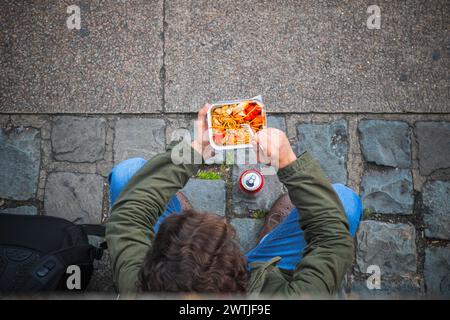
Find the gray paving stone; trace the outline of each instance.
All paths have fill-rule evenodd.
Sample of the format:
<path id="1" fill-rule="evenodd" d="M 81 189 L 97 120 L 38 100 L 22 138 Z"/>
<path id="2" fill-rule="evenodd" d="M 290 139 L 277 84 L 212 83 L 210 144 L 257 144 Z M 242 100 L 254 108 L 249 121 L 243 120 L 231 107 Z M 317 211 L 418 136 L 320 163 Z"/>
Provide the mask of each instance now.
<path id="1" fill-rule="evenodd" d="M 10 116 L 5 114 L 0 114 L 0 128 L 6 127 L 8 123 L 9 121 L 10 123 Z"/>
<path id="2" fill-rule="evenodd" d="M 287 129 L 286 128 L 286 122 L 284 117 L 282 116 L 277 116 L 267 115 L 267 127 L 270 127 L 278 129 L 286 133 Z"/>
<path id="3" fill-rule="evenodd" d="M 387 169 L 389 170 L 377 171 L 371 170 L 364 172 L 362 179 L 362 194 L 363 206 L 375 213 L 394 214 L 412 214 L 414 201 L 413 196 L 413 186 L 411 172 L 406 169 Z"/>
<path id="4" fill-rule="evenodd" d="M 352 299 L 416 299 L 422 296 L 424 288 L 419 284 L 412 281 L 408 281 L 392 282 L 388 280 L 384 280 L 381 276 L 381 289 L 368 289 L 365 281 L 353 281 L 351 288 L 351 293 L 349 297 Z"/>
<path id="5" fill-rule="evenodd" d="M 31 113 L 124 113 L 159 112 L 162 108 L 162 96 L 160 76 L 163 53 L 163 41 L 161 37 L 163 17 L 163 1 L 90 1 L 82 0 L 81 2 L 53 1 L 42 3 L 33 3 L 2 1 L 0 5 L 1 20 L 4 24 L 0 31 L 1 46 L 0 103 L 0 112 Z M 68 30 L 66 23 L 68 18 L 67 7 L 73 4 L 79 5 L 81 10 L 81 30 Z"/>
<path id="6" fill-rule="evenodd" d="M 161 152 L 165 151 L 165 123 L 163 119 L 143 118 L 122 118 L 117 120 L 115 128 L 115 135 L 113 147 L 114 158 L 115 164 L 123 160 L 134 157 L 141 157 L 148 159 Z"/>
<path id="7" fill-rule="evenodd" d="M 17 126 L 32 127 L 37 129 L 41 129 L 41 133 L 42 139 L 50 139 L 48 138 L 44 138 L 43 130 L 42 129 L 48 126 L 49 123 L 47 115 L 31 114 L 12 114 L 11 117 L 10 121 L 13 126 Z"/>
<path id="8" fill-rule="evenodd" d="M 165 9 L 167 26 L 165 34 L 166 90 L 166 110 L 170 112 L 195 111 L 206 100 L 210 101 L 263 94 L 269 111 L 274 112 L 378 112 L 413 112 L 448 111 L 448 57 L 447 53 L 448 36 L 446 19 L 450 10 L 445 0 L 435 0 L 431 2 L 411 1 L 407 3 L 384 1 L 380 5 L 382 12 L 382 24 L 380 30 L 369 30 L 366 26 L 368 4 L 357 1 L 336 2 L 322 1 L 285 1 L 282 5 L 273 1 L 207 1 L 194 3 L 180 0 L 166 2 Z M 250 18 L 252 23 L 242 23 Z M 411 24 L 411 16 L 415 17 Z"/>
<path id="9" fill-rule="evenodd" d="M 103 185 L 103 180 L 101 176 L 96 174 L 87 174 L 64 172 L 49 173 L 45 189 L 44 202 L 45 214 L 60 217 L 76 223 L 89 223 L 96 224 L 100 223 L 102 211 Z"/>
<path id="10" fill-rule="evenodd" d="M 261 191 L 260 190 L 256 196 L 248 196 L 241 191 L 239 187 L 239 178 L 242 172 L 251 169 L 259 169 L 261 172 L 261 166 L 257 165 L 234 165 L 232 173 L 232 209 L 235 214 L 242 215 L 248 215 L 250 211 L 258 210 L 269 211 L 276 200 L 285 192 L 283 186 L 279 180 L 277 175 L 264 175 L 264 185 Z"/>
<path id="11" fill-rule="evenodd" d="M 415 123 L 415 133 L 418 141 L 420 173 L 423 175 L 427 175 L 438 169 L 446 168 L 450 168 L 450 122 L 438 122 L 425 121 Z"/>
<path id="12" fill-rule="evenodd" d="M 195 209 L 206 212 L 215 213 L 225 217 L 226 199 L 226 188 L 225 181 L 221 180 L 207 180 L 191 178 L 182 190 L 180 190 L 189 200 Z"/>
<path id="13" fill-rule="evenodd" d="M 106 128 L 107 124 L 104 118 L 83 117 L 65 116 L 59 116 L 54 119 L 51 135 L 52 148 L 55 159 L 60 161 L 81 162 L 93 162 L 103 159 L 105 151 Z"/>
<path id="14" fill-rule="evenodd" d="M 450 240 L 450 181 L 428 181 L 423 187 L 423 192 L 422 196 L 424 209 L 425 234 L 428 237 Z"/>
<path id="15" fill-rule="evenodd" d="M 17 200 L 25 200 L 35 197 L 38 185 L 40 162 L 40 135 L 38 129 L 18 127 L 9 131 L 0 129 L 0 198 L 5 198 Z"/>
<path id="16" fill-rule="evenodd" d="M 429 248 L 425 250 L 425 257 L 424 274 L 427 291 L 427 294 L 433 297 L 438 298 L 450 298 L 450 248 Z"/>
<path id="17" fill-rule="evenodd" d="M 341 183 L 346 184 L 347 180 L 347 174 L 346 167 L 348 144 L 347 122 L 342 119 L 326 124 L 301 124 L 297 126 L 298 139 L 297 152 L 299 154 L 305 151 L 310 152 L 314 158 L 318 161 L 329 179 L 334 183 Z"/>
<path id="18" fill-rule="evenodd" d="M 239 218 L 235 218 L 230 220 L 230 224 L 234 227 L 239 238 L 239 242 L 242 250 L 245 253 L 255 247 L 257 243 L 257 238 L 259 233 L 262 228 L 264 222 L 263 219 Z"/>
<path id="19" fill-rule="evenodd" d="M 0 212 L 1 213 L 17 214 L 28 215 L 37 215 L 37 208 L 33 206 L 20 206 L 13 208 L 9 208 L 1 209 Z"/>
<path id="20" fill-rule="evenodd" d="M 225 163 L 226 157 L 225 159 L 226 152 L 223 150 L 217 150 L 213 151 L 215 152 L 213 156 L 208 159 L 205 160 L 205 164 L 210 165 L 218 164 L 222 164 Z"/>
<path id="21" fill-rule="evenodd" d="M 6 27 L 1 30 L 3 61 L 0 82 L 1 102 L 0 111 L 39 112 L 154 112 L 162 108 L 163 93 L 167 99 L 168 111 L 195 110 L 206 100 L 250 96 L 260 93 L 266 94 L 268 107 L 277 112 L 295 111 L 404 112 L 445 112 L 448 108 L 447 71 L 447 37 L 446 20 L 449 10 L 445 0 L 424 3 L 416 0 L 406 3 L 384 2 L 381 30 L 368 30 L 365 26 L 367 18 L 366 7 L 357 1 L 336 5 L 325 2 L 307 2 L 289 1 L 282 6 L 269 2 L 238 2 L 234 0 L 191 4 L 181 0 L 171 1 L 163 8 L 163 0 L 104 3 L 97 1 L 82 3 L 82 30 L 68 30 L 65 23 L 67 3 L 61 2 L 31 5 L 2 1 L 0 9 Z M 418 18 L 413 25 L 405 11 Z M 166 29 L 163 34 L 163 10 L 165 10 Z M 253 18 L 251 24 L 243 24 L 250 14 Z M 160 78 L 166 80 L 166 89 L 162 90 Z M 162 62 L 165 52 L 165 69 Z"/>
<path id="22" fill-rule="evenodd" d="M 362 273 L 367 273 L 367 268 L 371 265 L 376 265 L 380 267 L 381 272 L 381 276 L 388 275 L 404 276 L 416 272 L 416 264 L 417 260 L 415 238 L 415 230 L 414 226 L 400 223 L 394 224 L 369 220 L 361 222 L 357 235 L 357 252 L 356 256 L 357 270 Z"/>
<path id="23" fill-rule="evenodd" d="M 411 145 L 410 128 L 406 122 L 398 121 L 372 120 L 364 120 L 359 123 L 358 129 L 360 134 L 360 142 L 363 155 L 366 161 L 375 163 L 381 165 L 402 168 L 409 168 L 411 163 Z"/>
<path id="24" fill-rule="evenodd" d="M 192 119 L 188 119 L 183 117 L 179 117 L 175 118 L 170 117 L 166 119 L 167 123 L 166 130 L 166 140 L 168 144 L 173 141 L 177 141 L 181 138 L 194 140 L 194 131 L 195 121 Z"/>

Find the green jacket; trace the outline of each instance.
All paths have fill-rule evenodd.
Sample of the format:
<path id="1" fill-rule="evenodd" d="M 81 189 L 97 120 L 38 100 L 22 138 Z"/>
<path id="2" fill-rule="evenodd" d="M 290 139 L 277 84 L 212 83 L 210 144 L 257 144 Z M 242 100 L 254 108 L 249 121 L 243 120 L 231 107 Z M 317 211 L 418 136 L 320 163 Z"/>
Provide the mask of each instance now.
<path id="1" fill-rule="evenodd" d="M 334 294 L 340 284 L 347 269 L 353 261 L 354 243 L 348 231 L 348 223 L 339 199 L 317 162 L 308 153 L 304 153 L 295 162 L 277 172 L 279 179 L 288 189 L 290 198 L 301 214 L 301 224 L 307 244 L 301 261 L 295 272 L 289 273 L 276 267 L 277 257 L 266 263 L 256 263 L 249 282 L 248 292 L 272 296 L 277 295 L 286 295 L 295 296 L 304 295 L 313 296 Z M 189 178 L 197 173 L 200 165 L 190 164 L 173 164 L 171 160 L 171 146 L 167 152 L 155 156 L 141 169 L 133 177 L 112 207 L 110 218 L 106 225 L 106 238 L 112 262 L 114 280 L 121 294 L 136 294 L 137 277 L 147 251 L 151 248 L 154 235 L 153 227 L 158 218 L 162 214 L 169 199 L 186 184 Z M 200 156 L 189 147 L 192 155 Z"/>

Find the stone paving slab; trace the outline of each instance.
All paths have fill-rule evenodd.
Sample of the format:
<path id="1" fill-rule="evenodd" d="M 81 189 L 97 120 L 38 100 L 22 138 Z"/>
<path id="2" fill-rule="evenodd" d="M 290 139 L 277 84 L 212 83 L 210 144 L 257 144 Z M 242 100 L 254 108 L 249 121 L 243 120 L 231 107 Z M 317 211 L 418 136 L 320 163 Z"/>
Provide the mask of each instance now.
<path id="1" fill-rule="evenodd" d="M 432 173 L 434 171 L 441 169 L 450 168 L 450 122 L 418 121 L 415 126 L 415 133 L 418 140 L 420 172 L 425 175 Z M 449 107 L 448 111 L 450 111 Z"/>
<path id="2" fill-rule="evenodd" d="M 194 208 L 206 212 L 215 213 L 222 216 L 225 216 L 226 202 L 226 188 L 225 181 L 221 180 L 207 180 L 191 178 L 182 190 L 180 190 L 189 200 Z"/>
<path id="3" fill-rule="evenodd" d="M 310 152 L 313 157 L 318 161 L 329 180 L 333 183 L 339 183 L 346 184 L 347 180 L 347 173 L 346 166 L 348 147 L 348 141 L 347 122 L 343 119 L 332 122 L 323 124 L 308 123 L 297 125 L 298 138 L 297 147 L 297 155 L 306 151 Z"/>
<path id="4" fill-rule="evenodd" d="M 425 251 L 425 260 L 424 273 L 427 290 L 428 294 L 436 298 L 450 298 L 450 248 L 430 248 Z"/>
<path id="5" fill-rule="evenodd" d="M 377 3 L 381 9 L 381 29 L 369 30 L 366 25 L 368 4 L 357 1 L 286 1 L 281 4 L 274 1 L 239 1 L 235 0 L 187 2 L 183 0 L 158 1 L 80 1 L 81 30 L 69 30 L 66 25 L 68 7 L 72 1 L 54 1 L 31 4 L 14 1 L 2 1 L 0 7 L 0 20 L 5 22 L 1 32 L 0 112 L 34 113 L 114 113 L 195 112 L 206 101 L 250 97 L 263 94 L 270 112 L 449 112 L 448 70 L 450 58 L 448 54 L 449 6 L 446 0 L 396 2 L 384 0 Z"/>
<path id="6" fill-rule="evenodd" d="M 423 192 L 422 197 L 424 209 L 423 211 L 425 226 L 425 235 L 428 237 L 450 240 L 450 182 L 444 181 L 428 181 L 423 187 Z"/>
<path id="7" fill-rule="evenodd" d="M 55 159 L 60 161 L 81 162 L 94 162 L 103 159 L 105 151 L 106 131 L 107 122 L 104 118 L 62 116 L 54 118 L 51 134 L 51 142 Z"/>
<path id="8" fill-rule="evenodd" d="M 443 0 L 435 0 L 430 2 L 410 1 L 403 3 L 388 1 L 376 2 L 381 7 L 382 23 L 380 30 L 369 30 L 366 26 L 368 4 L 357 1 L 286 1 L 281 4 L 274 1 L 237 1 L 189 2 L 179 0 L 166 2 L 165 60 L 166 64 L 166 112 L 194 112 L 205 100 L 212 101 L 230 98 L 243 98 L 263 94 L 269 112 L 404 112 L 447 112 L 449 105 L 448 76 L 449 57 L 447 53 L 448 37 L 448 25 L 445 14 L 449 12 L 448 3 Z"/>
<path id="9" fill-rule="evenodd" d="M 76 223 L 87 223 L 96 224 L 101 223 L 103 191 L 103 181 L 102 177 L 96 174 L 87 174 L 64 172 L 49 173 L 45 191 L 44 208 L 47 215 L 60 217 Z"/>
<path id="10" fill-rule="evenodd" d="M 239 242 L 243 253 L 250 251 L 253 247 L 254 248 L 257 242 L 258 235 L 262 228 L 264 221 L 263 219 L 239 218 L 235 218 L 230 220 L 230 224 L 234 227 L 239 238 Z"/>
<path id="11" fill-rule="evenodd" d="M 357 235 L 357 253 L 356 258 L 357 266 L 357 270 L 362 273 L 367 273 L 367 268 L 371 265 L 378 265 L 382 275 L 394 275 L 403 277 L 417 271 L 417 257 L 415 239 L 415 230 L 414 226 L 407 224 L 394 224 L 369 220 L 361 222 Z"/>
<path id="12" fill-rule="evenodd" d="M 40 165 L 40 134 L 38 130 L 31 128 L 18 127 L 8 130 L 0 129 L 0 198 L 4 198 L 18 200 L 26 200 L 35 196 L 37 191 Z"/>
<path id="13" fill-rule="evenodd" d="M 152 1 L 79 1 L 81 20 L 81 30 L 69 30 L 65 21 L 71 16 L 67 12 L 67 7 L 75 2 L 54 0 L 31 3 L 20 1 L 1 1 L 0 8 L 2 26 L 0 33 L 1 46 L 0 101 L 0 112 L 33 113 L 120 113 L 160 112 L 162 108 L 162 100 L 160 76 L 163 53 L 163 42 L 161 38 L 163 15 L 162 0 Z"/>
<path id="14" fill-rule="evenodd" d="M 164 151 L 165 151 L 165 123 L 163 119 L 143 118 L 122 118 L 117 120 L 115 130 L 115 134 L 113 147 L 114 153 L 114 160 L 116 164 L 123 160 L 134 157 L 141 157 L 148 160 L 155 155 Z"/>
<path id="15" fill-rule="evenodd" d="M 360 134 L 360 140 L 362 152 L 364 159 L 368 162 L 373 162 L 379 165 L 403 168 L 409 168 L 411 164 L 411 130 L 406 122 L 396 121 L 372 120 L 364 120 L 359 123 L 358 130 Z"/>
<path id="16" fill-rule="evenodd" d="M 167 123 L 166 130 L 166 143 L 169 144 L 173 141 L 177 141 L 181 138 L 187 139 L 188 138 L 192 140 L 194 137 L 195 123 L 195 119 L 180 116 L 174 117 L 172 116 L 165 119 Z"/>
<path id="17" fill-rule="evenodd" d="M 271 115 L 267 115 L 267 127 L 270 127 L 278 129 L 286 133 L 287 131 L 286 123 L 284 117 Z"/>
<path id="18" fill-rule="evenodd" d="M 372 213 L 395 214 L 412 214 L 414 201 L 413 196 L 413 185 L 411 172 L 406 169 L 391 169 L 387 170 L 368 170 L 363 173 L 361 185 L 362 187 L 362 199 L 364 208 L 369 209 Z"/>

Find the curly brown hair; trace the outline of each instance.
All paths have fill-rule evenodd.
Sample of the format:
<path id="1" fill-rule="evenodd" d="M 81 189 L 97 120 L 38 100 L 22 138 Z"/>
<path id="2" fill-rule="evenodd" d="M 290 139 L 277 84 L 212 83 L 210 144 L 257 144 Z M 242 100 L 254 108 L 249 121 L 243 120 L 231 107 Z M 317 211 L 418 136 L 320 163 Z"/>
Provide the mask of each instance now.
<path id="1" fill-rule="evenodd" d="M 174 214 L 167 217 L 161 225 L 152 247 L 147 254 L 139 274 L 138 287 L 141 292 L 186 292 L 209 293 L 245 293 L 249 275 L 246 268 L 246 259 L 240 250 L 235 231 L 233 227 L 227 223 L 226 219 L 218 215 L 190 210 L 179 214 Z"/>

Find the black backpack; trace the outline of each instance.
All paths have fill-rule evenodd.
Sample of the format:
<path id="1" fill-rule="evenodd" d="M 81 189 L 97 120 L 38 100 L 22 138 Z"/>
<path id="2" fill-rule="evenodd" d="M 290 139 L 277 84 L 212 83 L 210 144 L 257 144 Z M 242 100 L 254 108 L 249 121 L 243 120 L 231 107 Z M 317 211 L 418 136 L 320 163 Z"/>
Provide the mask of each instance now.
<path id="1" fill-rule="evenodd" d="M 60 218 L 48 216 L 34 216 L 11 214 L 0 214 L 0 294 L 19 294 L 52 291 L 63 291 L 70 290 L 81 291 L 85 290 L 90 280 L 93 270 L 93 259 L 101 259 L 103 251 L 106 247 L 104 241 L 98 248 L 88 243 L 88 235 L 104 237 L 105 230 L 103 225 L 77 225 L 69 221 Z M 73 268 L 78 268 L 81 287 L 68 288 L 67 281 L 71 274 Z M 79 266 L 69 268 L 69 266 Z"/>

